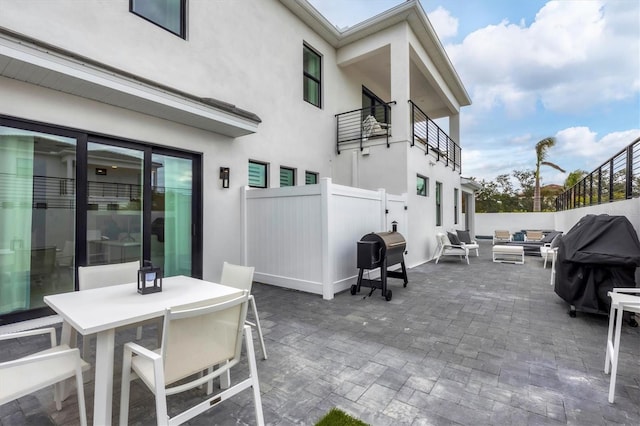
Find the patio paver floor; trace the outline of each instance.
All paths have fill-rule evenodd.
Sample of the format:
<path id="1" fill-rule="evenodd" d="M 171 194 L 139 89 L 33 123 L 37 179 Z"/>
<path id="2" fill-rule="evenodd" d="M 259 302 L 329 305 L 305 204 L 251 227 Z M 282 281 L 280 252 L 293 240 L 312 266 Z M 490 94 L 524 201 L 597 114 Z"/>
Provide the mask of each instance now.
<path id="1" fill-rule="evenodd" d="M 394 298 L 387 303 L 378 290 L 369 298 L 366 287 L 356 296 L 344 291 L 328 302 L 319 296 L 256 283 L 253 290 L 262 323 L 269 359 L 263 361 L 257 339 L 255 346 L 265 419 L 269 425 L 311 425 L 333 407 L 338 407 L 372 425 L 507 425 L 569 424 L 580 425 L 640 424 L 640 329 L 623 325 L 615 404 L 607 403 L 609 377 L 603 373 L 608 317 L 578 312 L 577 318 L 569 318 L 567 304 L 556 295 L 549 283 L 550 269 L 542 269 L 542 258 L 527 256 L 525 265 L 501 264 L 491 262 L 491 242 L 482 241 L 479 258 L 471 256 L 469 266 L 452 257 L 443 258 L 437 266 L 432 262 L 408 270 L 410 284 L 404 289 L 400 280 L 389 279 Z M 50 388 L 0 407 L 0 425 L 78 425 L 75 393 L 65 402 L 62 411 L 56 412 Z M 255 424 L 251 394 L 245 391 L 189 422 L 194 425 L 234 425 Z M 131 425 L 156 424 L 152 394 L 137 384 L 132 390 Z M 46 347 L 46 339 L 31 338 L 0 346 L 0 361 Z M 118 416 L 122 345 L 134 338 L 135 328 L 118 334 L 114 386 L 114 425 Z M 170 398 L 170 408 L 178 409 L 200 398 L 199 390 Z M 91 370 L 84 379 L 89 422 L 92 418 L 93 381 Z M 155 329 L 146 327 L 142 344 L 154 347 Z M 247 369 L 244 364 L 231 376 L 240 378 Z"/>

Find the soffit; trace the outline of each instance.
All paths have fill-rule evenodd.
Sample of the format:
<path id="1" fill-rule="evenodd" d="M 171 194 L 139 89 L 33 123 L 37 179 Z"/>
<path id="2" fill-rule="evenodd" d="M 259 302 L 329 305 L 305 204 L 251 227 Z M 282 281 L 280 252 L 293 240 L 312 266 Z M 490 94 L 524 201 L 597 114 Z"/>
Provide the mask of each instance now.
<path id="1" fill-rule="evenodd" d="M 216 99 L 200 97 L 178 91 L 98 63 L 86 58 L 78 57 L 70 53 L 14 33 L 0 30 L 0 76 L 9 78 L 90 99 L 167 120 L 232 137 L 237 137 L 255 133 L 261 120 L 257 115 Z"/>

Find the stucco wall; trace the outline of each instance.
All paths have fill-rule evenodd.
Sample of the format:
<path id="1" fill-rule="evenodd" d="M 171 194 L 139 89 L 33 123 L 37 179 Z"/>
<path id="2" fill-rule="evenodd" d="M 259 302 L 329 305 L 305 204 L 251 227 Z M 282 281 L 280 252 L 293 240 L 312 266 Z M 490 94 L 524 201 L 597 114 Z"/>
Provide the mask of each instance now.
<path id="1" fill-rule="evenodd" d="M 541 212 L 537 213 L 529 212 L 521 213 L 476 213 L 475 218 L 476 235 L 493 237 L 495 230 L 508 230 L 512 233 L 523 230 L 549 230 L 556 229 L 555 213 L 551 212 Z"/>

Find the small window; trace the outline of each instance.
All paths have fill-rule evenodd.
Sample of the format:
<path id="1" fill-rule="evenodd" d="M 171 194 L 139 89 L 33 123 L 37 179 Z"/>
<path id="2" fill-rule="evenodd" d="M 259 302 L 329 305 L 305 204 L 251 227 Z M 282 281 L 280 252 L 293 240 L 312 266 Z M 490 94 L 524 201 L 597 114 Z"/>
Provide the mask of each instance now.
<path id="1" fill-rule="evenodd" d="M 458 200 L 459 196 L 459 189 L 455 188 L 454 191 L 454 224 L 458 224 L 458 220 L 459 214 L 458 209 L 459 211 L 459 204 Z"/>
<path id="2" fill-rule="evenodd" d="M 317 184 L 318 182 L 318 173 L 314 172 L 306 171 L 305 174 L 305 183 L 306 185 Z"/>
<path id="3" fill-rule="evenodd" d="M 320 108 L 321 104 L 321 56 L 309 47 L 307 45 L 303 45 L 303 94 L 304 100 Z"/>
<path id="4" fill-rule="evenodd" d="M 417 195 L 424 196 L 428 196 L 428 178 L 421 175 L 417 175 Z"/>
<path id="5" fill-rule="evenodd" d="M 442 226 L 442 199 L 441 201 L 442 193 L 442 183 L 438 182 L 436 182 L 436 191 L 435 195 L 436 201 L 436 226 Z"/>
<path id="6" fill-rule="evenodd" d="M 254 161 L 249 161 L 248 182 L 250 187 L 263 188 L 267 188 L 267 174 L 268 164 Z"/>
<path id="7" fill-rule="evenodd" d="M 295 185 L 295 169 L 286 167 L 280 167 L 280 187 L 293 186 Z"/>
<path id="8" fill-rule="evenodd" d="M 130 12 L 131 12 L 181 37 L 186 39 L 186 0 L 130 0 Z"/>

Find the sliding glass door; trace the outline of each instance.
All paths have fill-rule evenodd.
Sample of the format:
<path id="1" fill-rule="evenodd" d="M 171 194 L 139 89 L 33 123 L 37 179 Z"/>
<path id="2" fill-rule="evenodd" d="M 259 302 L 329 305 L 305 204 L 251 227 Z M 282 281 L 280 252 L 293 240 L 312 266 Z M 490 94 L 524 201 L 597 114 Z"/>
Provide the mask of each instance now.
<path id="1" fill-rule="evenodd" d="M 146 260 L 162 268 L 165 277 L 177 275 L 202 277 L 202 218 L 201 155 L 137 142 L 106 138 L 62 128 L 0 117 L 0 324 L 46 315 L 50 313 L 43 300 L 45 295 L 77 290 L 77 266 L 84 266 Z"/>
<path id="2" fill-rule="evenodd" d="M 7 314 L 36 309 L 44 307 L 43 297 L 48 294 L 74 290 L 73 276 L 75 225 L 75 185 L 73 161 L 76 155 L 76 139 L 49 133 L 32 131 L 0 125 L 0 317 Z"/>

